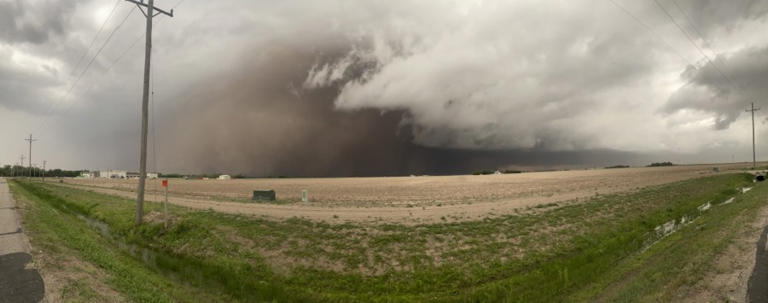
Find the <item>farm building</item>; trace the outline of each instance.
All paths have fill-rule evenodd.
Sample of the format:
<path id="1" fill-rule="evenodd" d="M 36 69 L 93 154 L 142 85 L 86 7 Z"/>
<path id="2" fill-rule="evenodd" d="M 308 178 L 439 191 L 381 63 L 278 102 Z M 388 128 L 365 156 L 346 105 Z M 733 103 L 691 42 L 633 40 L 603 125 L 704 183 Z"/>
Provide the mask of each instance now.
<path id="1" fill-rule="evenodd" d="M 84 178 L 101 178 L 120 179 L 124 179 L 129 178 L 131 173 L 121 170 L 96 170 L 92 171 L 82 171 L 79 177 Z"/>
<path id="2" fill-rule="evenodd" d="M 128 172 L 127 174 L 127 178 L 130 179 L 138 179 L 140 175 L 138 172 Z M 159 175 L 158 173 L 147 173 L 146 177 L 149 179 L 157 179 Z"/>
<path id="3" fill-rule="evenodd" d="M 104 171 L 99 171 L 95 172 L 95 177 L 101 178 L 118 179 L 123 179 L 127 178 L 127 171 L 119 170 L 102 170 Z"/>
<path id="4" fill-rule="evenodd" d="M 231 176 L 229 175 L 221 175 L 217 178 L 220 180 L 230 180 L 231 178 Z"/>

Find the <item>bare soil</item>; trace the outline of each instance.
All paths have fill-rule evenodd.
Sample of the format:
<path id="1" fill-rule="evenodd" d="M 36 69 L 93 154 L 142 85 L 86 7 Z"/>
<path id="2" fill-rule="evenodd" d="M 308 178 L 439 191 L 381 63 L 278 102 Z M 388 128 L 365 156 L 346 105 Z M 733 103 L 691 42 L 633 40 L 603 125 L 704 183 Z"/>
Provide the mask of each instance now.
<path id="1" fill-rule="evenodd" d="M 474 176 L 469 175 L 447 176 L 340 178 L 239 179 L 235 180 L 170 180 L 170 203 L 197 209 L 209 209 L 227 213 L 257 215 L 278 219 L 297 217 L 328 222 L 396 222 L 410 224 L 473 220 L 490 216 L 504 215 L 551 203 L 576 203 L 597 195 L 634 191 L 645 187 L 716 174 L 712 167 L 719 167 L 720 173 L 745 170 L 747 164 L 718 164 L 644 168 L 606 169 L 526 173 L 518 174 Z M 65 179 L 63 184 L 135 199 L 136 180 L 84 179 Z M 259 189 L 275 189 L 279 203 L 253 203 L 249 201 L 252 191 Z M 162 201 L 160 180 L 149 180 L 147 200 Z M 300 202 L 301 192 L 308 189 L 310 202 Z"/>
<path id="2" fill-rule="evenodd" d="M 755 246 L 761 235 L 762 230 L 768 223 L 768 206 L 759 210 L 757 221 L 751 222 L 744 222 L 739 235 L 715 261 L 714 269 L 706 274 L 697 284 L 682 292 L 678 299 L 685 302 L 747 302 L 748 281 L 755 265 L 756 255 Z"/>

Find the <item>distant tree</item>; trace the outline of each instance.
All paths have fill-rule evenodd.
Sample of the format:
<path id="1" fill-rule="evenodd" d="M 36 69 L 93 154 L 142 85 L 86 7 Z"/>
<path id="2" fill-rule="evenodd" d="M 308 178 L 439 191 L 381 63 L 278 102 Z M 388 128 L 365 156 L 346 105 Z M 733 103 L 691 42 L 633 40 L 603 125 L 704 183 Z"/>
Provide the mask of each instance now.
<path id="1" fill-rule="evenodd" d="M 180 174 L 174 173 L 166 174 L 160 173 L 157 175 L 161 178 L 182 178 L 185 176 Z"/>
<path id="2" fill-rule="evenodd" d="M 11 166 L 9 165 L 5 165 L 2 167 L 0 167 L 0 176 L 6 177 L 17 176 L 30 176 L 30 168 L 18 165 Z M 69 170 L 55 169 L 45 170 L 45 176 L 50 177 L 76 177 L 80 175 L 82 171 L 80 170 L 71 171 Z M 41 176 L 43 172 L 42 168 L 34 167 L 31 170 L 31 175 L 36 177 Z"/>
<path id="3" fill-rule="evenodd" d="M 676 165 L 671 162 L 655 162 L 648 165 L 646 166 L 649 167 L 655 167 L 668 166 L 672 166 Z"/>
<path id="4" fill-rule="evenodd" d="M 625 168 L 629 168 L 631 166 L 627 165 L 612 165 L 614 166 L 610 166 L 604 167 L 607 169 Z"/>
<path id="5" fill-rule="evenodd" d="M 482 170 L 480 170 L 472 172 L 472 175 L 489 175 L 494 173 L 495 172 L 494 170 L 484 169 Z"/>
<path id="6" fill-rule="evenodd" d="M 521 172 L 523 171 L 519 170 L 506 169 L 502 171 L 502 173 L 507 174 L 514 174 L 523 173 Z"/>

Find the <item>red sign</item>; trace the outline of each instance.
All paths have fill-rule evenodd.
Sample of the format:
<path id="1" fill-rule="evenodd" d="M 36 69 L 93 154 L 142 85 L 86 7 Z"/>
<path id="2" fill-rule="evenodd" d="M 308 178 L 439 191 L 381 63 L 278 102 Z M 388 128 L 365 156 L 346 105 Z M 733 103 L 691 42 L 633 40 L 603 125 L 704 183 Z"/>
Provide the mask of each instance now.
<path id="1" fill-rule="evenodd" d="M 162 187 L 167 187 L 168 185 L 168 180 L 162 180 Z"/>

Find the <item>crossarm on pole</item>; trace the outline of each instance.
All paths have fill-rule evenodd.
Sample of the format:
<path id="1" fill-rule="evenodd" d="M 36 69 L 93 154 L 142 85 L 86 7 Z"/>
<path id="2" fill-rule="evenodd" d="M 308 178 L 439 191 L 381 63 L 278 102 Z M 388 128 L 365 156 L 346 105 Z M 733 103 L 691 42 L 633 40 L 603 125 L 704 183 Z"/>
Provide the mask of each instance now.
<path id="1" fill-rule="evenodd" d="M 170 17 L 173 17 L 173 9 L 170 10 L 170 12 L 168 12 L 159 8 L 155 7 L 153 7 L 153 10 L 155 10 Z M 141 2 L 134 0 L 124 0 L 133 3 L 139 6 L 148 7 L 148 5 L 142 1 Z M 158 15 L 156 14 L 153 17 Z"/>

